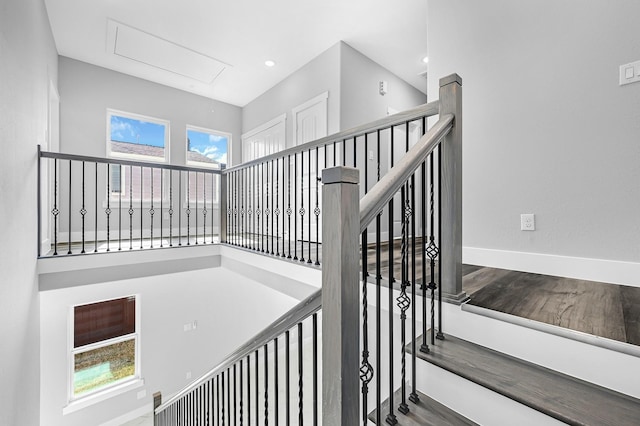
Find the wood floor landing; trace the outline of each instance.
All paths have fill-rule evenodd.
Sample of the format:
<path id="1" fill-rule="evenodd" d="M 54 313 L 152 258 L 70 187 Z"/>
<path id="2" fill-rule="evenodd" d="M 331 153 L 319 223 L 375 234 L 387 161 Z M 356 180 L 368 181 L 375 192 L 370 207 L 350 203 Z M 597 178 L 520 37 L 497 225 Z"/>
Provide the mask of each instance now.
<path id="1" fill-rule="evenodd" d="M 439 340 L 432 346 L 429 354 L 418 352 L 418 357 L 424 360 L 482 386 L 566 423 L 572 425 L 638 426 L 640 419 L 640 400 L 571 377 L 451 336 L 446 335 L 444 340 Z"/>
<path id="2" fill-rule="evenodd" d="M 494 268 L 465 266 L 463 280 L 463 288 L 471 298 L 469 304 L 496 311 L 606 338 L 640 346 L 640 288 L 627 286 L 512 271 Z"/>
<path id="3" fill-rule="evenodd" d="M 419 399 L 418 403 L 408 402 L 410 411 L 406 414 L 399 413 L 396 409 L 395 413 L 398 426 L 421 426 L 464 425 L 477 425 L 477 424 L 433 399 L 417 391 Z M 389 398 L 381 404 L 381 413 L 388 413 L 389 411 Z M 377 419 L 377 410 L 374 410 L 369 416 L 369 420 L 375 424 Z M 394 393 L 394 401 L 399 401 L 401 397 L 401 388 Z M 386 425 L 386 414 L 381 417 L 381 424 Z"/>

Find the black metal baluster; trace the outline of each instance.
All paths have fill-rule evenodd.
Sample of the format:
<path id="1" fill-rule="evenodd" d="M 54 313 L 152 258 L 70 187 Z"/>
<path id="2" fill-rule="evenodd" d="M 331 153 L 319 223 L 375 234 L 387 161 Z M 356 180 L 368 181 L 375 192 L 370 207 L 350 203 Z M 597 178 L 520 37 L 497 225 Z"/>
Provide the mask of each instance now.
<path id="1" fill-rule="evenodd" d="M 181 204 L 183 200 L 182 199 L 182 175 L 183 175 L 182 171 L 179 171 L 179 188 L 178 209 L 178 220 L 179 242 L 178 246 L 182 246 L 182 231 L 181 224 L 182 212 L 182 208 Z"/>
<path id="2" fill-rule="evenodd" d="M 240 218 L 241 224 L 241 246 L 246 247 L 245 223 L 246 218 L 245 213 L 245 203 L 247 194 L 246 193 L 245 179 L 246 173 L 246 169 L 242 169 L 240 172 L 241 192 L 242 196 L 241 197 L 241 208 L 240 212 L 241 220 Z"/>
<path id="3" fill-rule="evenodd" d="M 150 170 L 151 189 L 151 193 L 150 208 L 149 212 L 150 216 L 150 248 L 153 248 L 153 232 L 154 216 L 155 212 L 154 207 L 154 169 L 152 166 Z"/>
<path id="4" fill-rule="evenodd" d="M 233 398 L 233 412 L 234 426 L 238 425 L 237 424 L 237 367 L 237 363 L 233 365 L 233 394 L 232 392 Z"/>
<path id="5" fill-rule="evenodd" d="M 247 363 L 247 425 L 251 426 L 251 385 L 250 362 L 250 354 L 246 357 Z"/>
<path id="6" fill-rule="evenodd" d="M 247 210 L 247 215 L 249 240 L 247 244 L 247 248 L 253 249 L 253 242 L 254 238 L 253 229 L 253 197 L 252 199 L 254 185 L 253 178 L 253 167 L 249 167 L 247 170 L 248 195 Z"/>
<path id="7" fill-rule="evenodd" d="M 129 199 L 130 203 L 128 212 L 130 217 L 129 220 L 130 230 L 130 234 L 129 239 L 130 245 L 129 249 L 132 250 L 133 246 L 133 233 L 132 229 L 133 223 L 133 212 L 134 214 L 133 205 L 133 195 L 132 186 L 133 178 L 132 169 L 132 165 L 130 165 L 129 170 Z"/>
<path id="8" fill-rule="evenodd" d="M 265 426 L 268 426 L 269 405 L 268 402 L 268 349 L 266 343 L 263 348 L 264 352 L 264 415 L 265 417 L 264 422 Z"/>
<path id="9" fill-rule="evenodd" d="M 301 158 L 300 159 L 300 202 L 301 202 L 299 212 L 301 219 L 300 225 L 301 231 L 300 245 L 301 247 L 301 254 L 300 261 L 305 263 L 304 252 L 304 216 L 306 212 L 304 206 L 304 151 L 301 151 L 300 154 Z"/>
<path id="10" fill-rule="evenodd" d="M 424 161 L 421 168 L 421 226 L 422 230 L 421 235 L 421 246 L 425 248 L 425 250 L 421 250 L 422 272 L 421 284 L 422 308 L 422 340 L 420 348 L 420 351 L 424 353 L 429 353 L 429 348 L 427 342 L 427 336 L 426 293 L 428 286 L 426 280 L 426 272 L 427 268 L 426 255 L 426 229 L 427 225 L 426 216 L 426 196 L 425 192 L 427 183 L 426 174 L 427 162 Z"/>
<path id="11" fill-rule="evenodd" d="M 203 173 L 203 211 L 202 209 L 203 217 L 203 244 L 206 244 L 206 219 L 208 211 L 207 209 L 206 186 L 206 180 L 207 174 Z M 213 173 L 209 175 L 213 176 Z"/>
<path id="12" fill-rule="evenodd" d="M 191 172 L 187 170 L 187 184 L 186 188 L 187 194 L 187 207 L 185 211 L 187 218 L 187 245 L 190 245 L 190 216 L 191 212 L 190 205 L 190 178 Z M 223 378 L 223 384 L 224 382 L 224 376 Z"/>
<path id="13" fill-rule="evenodd" d="M 298 383 L 298 408 L 299 426 L 302 426 L 304 418 L 303 417 L 303 328 L 302 323 L 298 323 Z"/>
<path id="14" fill-rule="evenodd" d="M 221 405 L 222 403 L 221 414 L 221 421 L 222 419 L 221 425 L 224 426 L 225 424 L 225 380 L 224 371 L 221 372 L 222 384 L 222 394 L 221 401 L 222 399 Z"/>
<path id="15" fill-rule="evenodd" d="M 260 162 L 260 176 L 259 180 L 260 196 L 260 204 L 258 205 L 262 205 L 263 210 L 265 206 L 264 199 L 264 190 L 262 190 L 264 187 L 264 162 Z M 259 212 L 261 221 L 260 224 L 260 251 L 262 252 L 266 251 L 264 250 L 265 222 L 265 217 L 264 212 L 261 211 Z"/>
<path id="16" fill-rule="evenodd" d="M 274 253 L 274 226 L 275 212 L 271 212 L 270 219 L 271 217 L 271 250 L 270 254 L 273 255 Z M 271 184 L 272 190 L 275 185 L 274 176 L 274 164 L 272 159 L 271 162 Z M 277 186 L 276 189 L 276 193 L 272 197 L 271 205 L 271 209 L 274 210 L 274 202 L 277 203 Z"/>
<path id="17" fill-rule="evenodd" d="M 265 190 L 266 194 L 266 201 L 265 218 L 264 218 L 266 225 L 265 231 L 266 249 L 265 251 L 268 255 L 269 251 L 269 225 L 270 213 L 269 180 L 269 164 L 267 161 L 266 166 L 266 175 L 264 178 L 264 184 L 263 186 Z"/>
<path id="18" fill-rule="evenodd" d="M 165 170 L 164 169 L 160 169 L 160 247 L 163 248 L 163 231 L 164 211 L 164 174 Z"/>
<path id="19" fill-rule="evenodd" d="M 308 150 L 308 159 L 307 163 L 308 169 L 308 190 L 307 188 L 308 196 L 308 207 L 310 212 L 308 222 L 308 258 L 307 263 L 312 263 L 311 246 L 311 226 L 312 222 L 311 215 L 311 205 L 312 207 L 311 198 L 311 157 L 311 150 Z"/>
<path id="20" fill-rule="evenodd" d="M 297 164 L 297 154 L 294 153 L 294 179 L 293 183 L 294 187 L 293 189 L 294 199 L 294 209 L 297 205 L 297 175 L 298 171 Z M 294 223 L 294 255 L 293 260 L 298 260 L 297 253 L 297 217 Z"/>
<path id="21" fill-rule="evenodd" d="M 357 168 L 357 159 L 356 140 L 357 136 L 354 136 L 353 141 L 353 167 L 356 168 Z M 366 155 L 364 158 L 365 158 L 366 161 Z M 366 138 L 366 133 L 365 136 Z"/>
<path id="22" fill-rule="evenodd" d="M 342 165 L 345 166 L 346 166 L 346 141 L 347 140 L 343 139 L 341 144 L 342 146 Z"/>
<path id="23" fill-rule="evenodd" d="M 288 329 L 285 333 L 285 424 L 288 426 L 290 425 L 290 363 L 290 332 Z"/>
<path id="24" fill-rule="evenodd" d="M 438 194 L 437 198 L 438 210 L 438 247 L 442 247 L 441 237 L 442 235 L 442 216 L 441 201 L 442 187 L 441 189 L 442 177 L 441 171 L 442 165 L 442 150 L 441 146 L 438 146 Z M 445 337 L 443 333 L 442 322 L 442 286 L 436 286 L 438 289 L 438 332 L 436 338 L 443 341 Z M 438 278 L 440 283 L 442 283 L 442 263 L 441 259 L 438 263 Z"/>
<path id="25" fill-rule="evenodd" d="M 239 414 L 240 426 L 243 426 L 243 399 L 244 401 L 243 392 L 243 359 L 240 359 L 239 364 L 240 362 L 239 375 L 239 393 L 240 397 L 239 406 Z"/>
<path id="26" fill-rule="evenodd" d="M 255 353 L 255 405 L 256 423 L 255 421 L 256 426 L 259 426 L 259 412 L 260 414 L 259 405 L 259 353 L 256 348 Z"/>
<path id="27" fill-rule="evenodd" d="M 98 241 L 97 237 L 98 219 L 98 163 L 96 162 L 94 163 L 95 167 L 94 195 L 94 252 L 96 254 L 98 246 L 97 241 Z"/>
<path id="28" fill-rule="evenodd" d="M 68 220 L 68 255 L 72 254 L 71 245 L 72 240 L 71 239 L 72 229 L 71 224 L 72 212 L 71 214 L 72 202 L 72 163 L 69 159 L 69 185 Z"/>
<path id="29" fill-rule="evenodd" d="M 406 414 L 410 411 L 406 401 L 406 351 L 404 350 L 406 342 L 406 311 L 409 307 L 410 301 L 406 293 L 406 289 L 408 282 L 408 274 L 407 243 L 408 239 L 407 230 L 407 224 L 411 213 L 408 208 L 406 182 L 401 189 L 401 210 L 402 214 L 401 218 L 402 222 L 401 227 L 401 269 L 402 273 L 401 282 L 401 290 L 400 294 L 396 300 L 401 312 L 400 318 L 401 326 L 401 343 L 400 347 L 401 369 L 401 402 L 398 409 L 401 413 Z"/>
<path id="30" fill-rule="evenodd" d="M 287 165 L 288 175 L 287 184 L 288 206 L 286 211 L 288 218 L 288 230 L 287 234 L 288 244 L 288 253 L 287 258 L 291 259 L 291 217 L 292 213 L 291 204 L 291 158 L 290 154 L 286 157 L 288 158 Z"/>
<path id="31" fill-rule="evenodd" d="M 416 341 L 417 337 L 416 332 L 416 260 L 416 237 L 415 202 L 415 173 L 411 175 L 410 192 L 410 209 L 411 213 L 409 217 L 411 222 L 411 236 L 412 240 L 411 251 L 411 307 L 412 317 L 411 346 L 412 350 L 411 354 L 412 370 L 412 391 L 409 396 L 409 400 L 414 403 L 419 402 L 419 397 L 416 390 L 417 385 L 416 372 Z M 407 123 L 406 132 L 407 144 L 409 140 L 409 123 Z"/>
<path id="32" fill-rule="evenodd" d="M 279 183 L 280 173 L 279 162 L 279 158 L 276 158 L 275 171 L 275 200 L 276 204 L 274 212 L 275 218 L 275 222 L 276 230 L 275 228 L 276 240 L 276 251 L 275 255 L 279 257 L 280 256 L 279 231 L 280 210 L 279 205 L 280 207 L 279 201 L 280 203 L 279 194 Z M 277 425 L 277 419 L 276 422 Z"/>
<path id="33" fill-rule="evenodd" d="M 174 214 L 173 205 L 173 196 L 172 198 L 173 190 L 173 186 L 172 182 L 173 170 L 170 170 L 169 173 L 170 178 L 169 181 L 169 211 L 168 209 L 169 217 L 169 246 L 172 247 L 173 245 L 173 212 Z"/>
<path id="34" fill-rule="evenodd" d="M 381 355 L 381 290 L 382 283 L 381 262 L 381 212 L 376 217 L 376 249 L 375 253 L 376 259 L 376 371 L 376 422 L 377 426 L 381 424 L 382 411 L 381 406 L 382 383 L 381 368 L 382 364 Z M 377 169 L 376 182 L 380 181 L 380 129 L 376 133 L 376 142 L 377 156 L 376 154 Z M 390 292 L 391 286 L 388 287 Z"/>
<path id="35" fill-rule="evenodd" d="M 368 411 L 367 407 L 368 387 L 369 383 L 373 377 L 373 372 L 372 367 L 369 362 L 368 327 L 368 318 L 367 279 L 368 275 L 367 266 L 367 249 L 368 245 L 367 240 L 367 228 L 362 232 L 361 241 L 361 251 L 362 257 L 361 261 L 362 267 L 362 314 L 363 318 L 362 325 L 362 339 L 363 343 L 362 356 L 362 361 L 360 369 L 360 379 L 362 382 L 362 413 L 363 425 L 367 426 L 367 415 Z"/>
<path id="36" fill-rule="evenodd" d="M 388 298 L 389 322 L 389 408 L 389 412 L 385 421 L 391 425 L 397 424 L 397 419 L 394 413 L 394 398 L 393 361 L 394 358 L 393 347 L 393 285 L 395 281 L 394 276 L 394 241 L 393 236 L 394 224 L 393 220 L 394 214 L 394 201 L 392 197 L 389 203 L 388 226 L 389 239 L 388 243 L 389 247 L 389 274 L 388 283 L 389 287 Z M 390 136 L 390 166 L 393 167 L 394 160 L 393 129 L 391 129 Z"/>
<path id="37" fill-rule="evenodd" d="M 319 230 L 320 226 L 319 217 L 321 210 L 319 206 L 319 182 L 321 179 L 320 175 L 319 162 L 319 149 L 316 145 L 315 151 L 316 151 L 315 159 L 316 157 L 315 172 L 315 182 L 316 186 L 315 190 L 316 198 L 314 213 L 316 218 L 316 258 L 315 265 L 320 265 L 319 258 L 319 243 L 320 245 L 319 236 Z"/>
<path id="38" fill-rule="evenodd" d="M 210 235 L 212 245 L 214 242 L 214 216 L 215 218 L 214 210 L 213 205 L 214 207 L 215 195 L 216 186 L 215 183 L 217 179 L 216 180 L 216 175 L 212 173 L 211 176 L 211 199 L 212 211 L 210 217 L 211 215 L 211 225 L 210 227 L 211 231 L 211 235 Z M 222 214 L 221 211 L 220 214 Z M 220 234 L 220 229 L 219 232 Z"/>
<path id="39" fill-rule="evenodd" d="M 318 422 L 318 322 L 317 313 L 312 314 L 313 347 L 313 413 L 313 425 L 317 426 Z"/>
<path id="40" fill-rule="evenodd" d="M 231 425 L 231 411 L 230 407 L 231 407 L 230 403 L 231 399 L 230 392 L 231 385 L 230 372 L 229 368 L 227 368 L 227 420 L 227 424 Z M 224 376 L 224 371 L 223 374 Z"/>
<path id="41" fill-rule="evenodd" d="M 198 191 L 198 172 L 195 172 L 195 243 L 197 246 L 198 242 L 198 200 L 199 196 Z"/>
<path id="42" fill-rule="evenodd" d="M 279 381 L 278 358 L 278 339 L 277 336 L 274 340 L 274 394 L 275 398 L 274 407 L 274 421 L 275 425 L 279 425 Z"/>
<path id="43" fill-rule="evenodd" d="M 335 168 L 336 164 L 336 142 L 334 141 L 332 145 L 333 145 L 333 164 L 332 164 Z"/>
<path id="44" fill-rule="evenodd" d="M 58 159 L 54 157 L 54 195 L 53 199 L 54 205 L 51 211 L 53 217 L 54 229 L 53 235 L 54 233 L 54 256 L 58 255 L 57 249 L 58 241 L 58 221 L 60 212 L 58 208 Z"/>
<path id="45" fill-rule="evenodd" d="M 106 218 L 106 237 L 107 247 L 106 251 L 109 252 L 110 250 L 110 216 L 111 212 L 110 205 L 111 193 L 110 186 L 111 182 L 110 173 L 111 166 L 108 162 L 106 165 L 107 185 L 107 192 L 106 194 L 107 206 L 105 210 Z M 121 174 L 120 175 L 120 179 L 122 179 Z M 119 191 L 121 193 L 121 187 Z"/>
<path id="46" fill-rule="evenodd" d="M 120 182 L 119 194 L 118 201 L 118 230 L 119 228 L 118 235 L 118 250 L 120 251 L 122 248 L 122 191 L 122 182 Z M 118 163 L 120 180 L 122 181 L 122 165 Z M 107 238 L 107 242 L 109 245 L 109 238 Z"/>
<path id="47" fill-rule="evenodd" d="M 143 178 L 144 170 L 141 165 L 140 168 L 140 249 L 143 249 L 143 196 Z"/>

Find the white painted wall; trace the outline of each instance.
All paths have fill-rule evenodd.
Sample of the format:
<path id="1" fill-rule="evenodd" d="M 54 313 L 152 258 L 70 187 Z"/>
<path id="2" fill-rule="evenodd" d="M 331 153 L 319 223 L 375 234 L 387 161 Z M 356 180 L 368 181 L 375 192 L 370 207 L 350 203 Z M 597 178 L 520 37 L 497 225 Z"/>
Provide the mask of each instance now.
<path id="1" fill-rule="evenodd" d="M 0 347 L 0 425 L 39 425 L 39 305 L 36 266 L 37 243 L 36 228 L 37 144 L 45 144 L 47 135 L 48 95 L 50 81 L 57 86 L 57 54 L 43 1 L 5 0 L 0 4 L 0 145 L 3 151 L 0 160 L 0 234 L 5 242 L 0 248 L 0 336 L 2 340 Z"/>
<path id="2" fill-rule="evenodd" d="M 340 59 L 340 119 L 341 131 L 367 123 L 386 116 L 389 106 L 399 112 L 426 103 L 427 99 L 426 95 L 350 46 L 346 43 L 342 43 Z M 379 81 L 388 81 L 388 92 L 383 96 L 379 94 Z M 426 39 L 424 42 L 426 50 Z"/>
<path id="3" fill-rule="evenodd" d="M 242 132 L 245 133 L 269 121 L 283 113 L 287 113 L 286 128 L 286 146 L 290 147 L 293 143 L 292 109 L 297 106 L 322 93 L 329 91 L 328 106 L 328 135 L 340 131 L 340 58 L 341 42 L 334 45 L 267 91 L 243 107 L 242 112 Z"/>
<path id="4" fill-rule="evenodd" d="M 41 292 L 41 387 L 42 392 L 41 417 L 49 425 L 75 425 L 100 424 L 150 404 L 152 393 L 159 391 L 167 398 L 188 384 L 185 373 L 191 370 L 193 381 L 214 366 L 233 350 L 296 304 L 298 300 L 224 268 L 208 269 L 117 281 Z M 142 377 L 145 386 L 63 416 L 62 411 L 67 404 L 68 384 L 68 332 L 71 305 L 135 294 L 140 296 Z M 184 333 L 183 325 L 197 319 L 197 330 Z M 137 392 L 146 389 L 146 398 L 137 400 Z"/>
<path id="5" fill-rule="evenodd" d="M 241 111 L 239 107 L 189 93 L 61 56 L 60 61 L 61 131 L 60 151 L 78 154 L 106 157 L 106 112 L 108 108 L 150 116 L 170 121 L 170 161 L 175 164 L 185 164 L 186 150 L 186 124 L 231 133 L 233 145 L 232 152 L 234 164 L 240 162 Z"/>
<path id="6" fill-rule="evenodd" d="M 467 247 L 633 262 L 640 262 L 640 222 L 637 218 L 640 205 L 640 84 L 618 86 L 619 65 L 640 59 L 640 38 L 636 37 L 640 3 L 630 0 L 607 2 L 602 0 L 526 1 L 491 0 L 482 2 L 430 0 L 428 12 L 429 93 L 437 93 L 438 79 L 453 72 L 460 74 L 463 80 L 464 129 L 463 186 L 463 245 Z M 536 232 L 519 231 L 520 213 L 536 213 Z"/>

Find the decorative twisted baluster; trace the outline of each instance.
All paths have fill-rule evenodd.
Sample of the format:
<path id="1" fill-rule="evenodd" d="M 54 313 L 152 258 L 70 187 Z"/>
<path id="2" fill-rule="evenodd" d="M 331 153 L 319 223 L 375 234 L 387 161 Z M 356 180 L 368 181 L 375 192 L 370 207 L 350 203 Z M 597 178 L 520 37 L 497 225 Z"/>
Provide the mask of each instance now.
<path id="1" fill-rule="evenodd" d="M 403 218 L 401 228 L 401 266 L 402 270 L 401 287 L 401 291 L 399 296 L 396 300 L 401 312 L 400 318 L 401 322 L 401 344 L 400 348 L 401 356 L 401 402 L 398 409 L 401 413 L 406 414 L 410 411 L 406 401 L 406 353 L 405 349 L 406 341 L 406 310 L 410 307 L 411 301 L 406 292 L 408 281 L 408 268 L 407 245 L 408 237 L 406 228 L 412 213 L 408 198 L 408 190 L 403 186 L 401 192 L 403 214 Z"/>
<path id="2" fill-rule="evenodd" d="M 367 406 L 368 386 L 373 377 L 373 368 L 369 362 L 368 339 L 368 313 L 367 309 L 368 305 L 367 294 L 367 279 L 368 275 L 367 268 L 367 229 L 362 234 L 362 274 L 363 278 L 362 283 L 362 313 L 363 323 L 362 328 L 363 332 L 362 336 L 363 340 L 362 361 L 360 369 L 360 379 L 362 382 L 363 425 L 367 426 Z"/>

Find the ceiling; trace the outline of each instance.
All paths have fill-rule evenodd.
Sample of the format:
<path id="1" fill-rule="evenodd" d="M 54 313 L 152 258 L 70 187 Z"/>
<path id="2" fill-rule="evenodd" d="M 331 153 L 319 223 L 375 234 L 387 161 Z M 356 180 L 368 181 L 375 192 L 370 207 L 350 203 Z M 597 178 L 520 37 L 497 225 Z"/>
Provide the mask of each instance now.
<path id="1" fill-rule="evenodd" d="M 421 59 L 427 55 L 426 0 L 182 0 L 45 0 L 54 37 L 59 54 L 68 57 L 239 106 L 245 105 L 339 41 L 344 41 L 426 94 L 427 83 L 423 75 L 427 66 Z M 271 59 L 277 64 L 270 68 L 263 63 Z"/>

